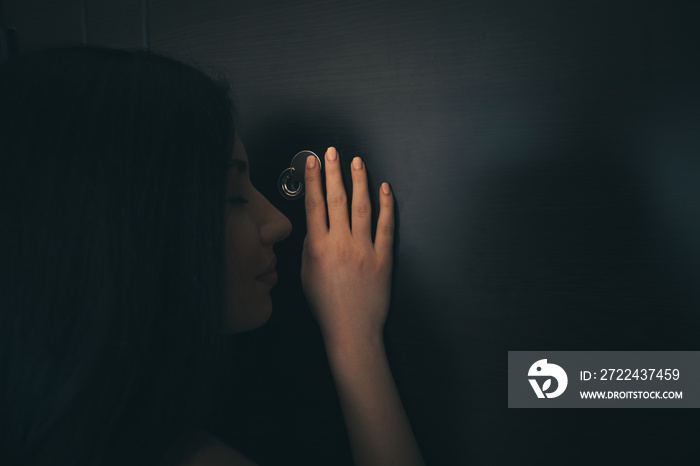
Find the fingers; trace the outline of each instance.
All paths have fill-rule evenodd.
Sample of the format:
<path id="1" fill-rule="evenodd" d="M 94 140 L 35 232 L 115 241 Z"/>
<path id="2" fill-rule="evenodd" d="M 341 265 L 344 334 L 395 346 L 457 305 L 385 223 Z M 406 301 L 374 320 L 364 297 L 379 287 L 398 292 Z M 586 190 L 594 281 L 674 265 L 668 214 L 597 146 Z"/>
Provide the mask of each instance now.
<path id="1" fill-rule="evenodd" d="M 343 184 L 339 159 L 336 149 L 331 146 L 325 153 L 326 167 L 327 214 L 331 230 L 349 231 L 350 225 L 347 208 L 347 197 Z M 307 222 L 307 231 L 310 236 L 317 236 L 330 230 L 326 220 L 326 203 L 321 182 L 321 171 L 315 158 L 311 155 L 307 160 L 305 171 L 305 202 Z M 371 205 L 369 197 L 366 169 L 362 160 L 357 156 L 351 165 L 353 185 L 352 212 L 352 234 L 354 238 L 371 244 Z M 392 260 L 395 222 L 394 211 L 394 199 L 388 183 L 383 183 L 380 189 L 380 209 L 374 246 L 375 252 L 386 260 Z M 312 161 L 315 166 L 311 168 Z"/>
<path id="2" fill-rule="evenodd" d="M 380 188 L 380 209 L 375 240 L 375 249 L 376 253 L 387 260 L 391 260 L 393 252 L 393 243 L 395 222 L 394 213 L 394 199 L 388 183 L 383 183 Z"/>
<path id="3" fill-rule="evenodd" d="M 325 154 L 326 162 L 325 172 L 326 174 L 326 185 L 328 208 L 328 213 L 330 230 L 337 230 L 341 232 L 349 230 L 349 223 L 347 207 L 347 196 L 343 184 L 340 163 L 337 151 L 334 147 L 329 147 Z"/>
<path id="4" fill-rule="evenodd" d="M 353 186 L 352 205 L 352 234 L 355 239 L 371 243 L 371 206 L 369 196 L 366 170 L 363 162 L 360 157 L 355 157 L 351 164 Z"/>
<path id="5" fill-rule="evenodd" d="M 305 203 L 307 226 L 307 234 L 317 238 L 322 233 L 327 233 L 328 229 L 327 225 L 326 210 L 326 204 L 323 195 L 323 191 L 321 183 L 321 172 L 318 162 L 314 156 L 309 156 L 306 161 L 304 178 L 305 190 Z"/>

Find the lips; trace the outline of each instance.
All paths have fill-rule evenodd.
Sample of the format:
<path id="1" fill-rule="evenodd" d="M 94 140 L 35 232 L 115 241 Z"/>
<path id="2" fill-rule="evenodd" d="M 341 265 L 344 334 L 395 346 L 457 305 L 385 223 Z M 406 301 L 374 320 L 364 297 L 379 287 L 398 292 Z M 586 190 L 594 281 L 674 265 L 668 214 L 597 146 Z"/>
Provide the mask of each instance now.
<path id="1" fill-rule="evenodd" d="M 260 278 L 270 274 L 275 270 L 276 264 L 276 257 L 273 256 L 273 258 L 270 264 L 264 271 L 259 274 L 256 278 Z"/>

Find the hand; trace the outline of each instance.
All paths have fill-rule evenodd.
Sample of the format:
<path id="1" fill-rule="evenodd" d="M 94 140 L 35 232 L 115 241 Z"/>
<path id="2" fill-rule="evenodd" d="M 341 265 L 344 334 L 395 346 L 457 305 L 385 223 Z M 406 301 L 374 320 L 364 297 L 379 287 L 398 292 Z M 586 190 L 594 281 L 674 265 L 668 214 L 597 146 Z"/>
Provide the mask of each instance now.
<path id="1" fill-rule="evenodd" d="M 390 301 L 394 227 L 394 198 L 380 191 L 380 210 L 375 240 L 372 244 L 371 227 L 371 207 L 368 190 L 366 170 L 360 158 L 355 158 L 351 167 L 353 187 L 352 210 L 352 229 L 348 218 L 347 199 L 341 176 L 340 162 L 335 148 L 329 147 L 325 155 L 325 166 L 328 207 L 328 227 L 326 213 L 326 202 L 323 195 L 320 167 L 309 168 L 309 163 L 314 157 L 308 157 L 305 171 L 305 204 L 307 220 L 307 235 L 303 245 L 301 272 L 302 287 L 313 314 L 320 326 L 326 346 L 381 341 Z M 353 168 L 358 163 L 361 169 Z"/>

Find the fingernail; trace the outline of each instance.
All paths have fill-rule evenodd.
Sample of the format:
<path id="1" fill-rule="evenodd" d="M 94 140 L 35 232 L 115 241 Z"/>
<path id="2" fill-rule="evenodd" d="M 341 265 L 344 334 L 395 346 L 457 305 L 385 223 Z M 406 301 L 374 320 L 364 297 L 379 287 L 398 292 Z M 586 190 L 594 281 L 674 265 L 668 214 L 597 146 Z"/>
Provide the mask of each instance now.
<path id="1" fill-rule="evenodd" d="M 307 158 L 306 165 L 308 169 L 314 169 L 316 165 L 316 158 L 313 156 L 308 156 Z"/>
<path id="2" fill-rule="evenodd" d="M 363 162 L 360 157 L 355 157 L 353 160 L 353 161 L 352 165 L 355 170 L 359 170 L 363 168 Z"/>
<path id="3" fill-rule="evenodd" d="M 385 195 L 389 195 L 390 193 L 390 188 L 388 183 L 384 182 L 382 185 L 382 191 Z"/>
<path id="4" fill-rule="evenodd" d="M 337 157 L 337 152 L 335 148 L 329 148 L 328 153 L 328 160 L 331 161 L 335 161 Z"/>

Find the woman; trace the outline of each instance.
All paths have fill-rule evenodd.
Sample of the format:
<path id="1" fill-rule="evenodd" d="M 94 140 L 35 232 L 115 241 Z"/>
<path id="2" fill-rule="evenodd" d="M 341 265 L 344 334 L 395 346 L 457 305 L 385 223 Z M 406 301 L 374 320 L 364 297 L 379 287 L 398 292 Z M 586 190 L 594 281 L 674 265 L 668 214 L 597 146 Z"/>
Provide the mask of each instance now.
<path id="1" fill-rule="evenodd" d="M 233 105 L 226 86 L 193 67 L 144 51 L 131 52 L 90 47 L 69 47 L 33 53 L 0 65 L 0 212 L 2 218 L 0 304 L 0 453 L 3 464 L 34 465 L 153 464 L 172 465 L 232 465 L 253 463 L 208 432 L 207 421 L 214 412 L 219 377 L 225 369 L 224 334 L 252 329 L 265 323 L 273 308 L 268 292 L 275 282 L 273 245 L 290 235 L 291 223 L 251 185 L 245 149 L 235 130 Z M 376 241 L 372 243 L 367 178 L 360 158 L 353 161 L 352 229 L 335 148 L 325 153 L 328 217 L 322 189 L 320 167 L 306 164 L 307 235 L 302 256 L 301 284 L 322 331 L 357 464 L 423 464 L 389 370 L 381 336 L 389 304 L 393 233 L 393 197 L 383 191 Z"/>

